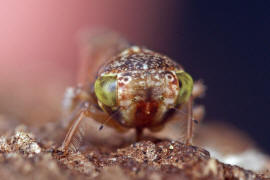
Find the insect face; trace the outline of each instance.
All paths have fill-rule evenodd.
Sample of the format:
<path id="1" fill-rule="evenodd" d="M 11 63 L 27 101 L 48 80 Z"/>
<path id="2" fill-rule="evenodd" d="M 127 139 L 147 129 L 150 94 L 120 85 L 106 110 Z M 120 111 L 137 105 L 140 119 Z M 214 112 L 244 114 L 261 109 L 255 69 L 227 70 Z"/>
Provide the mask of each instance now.
<path id="1" fill-rule="evenodd" d="M 163 57 L 159 56 L 151 59 L 150 57 L 146 63 L 142 57 L 146 57 L 141 55 L 141 59 L 137 58 L 130 53 L 130 55 L 135 59 L 130 59 L 126 57 L 125 61 L 129 61 L 128 68 L 122 69 L 118 72 L 109 71 L 100 75 L 100 76 L 95 83 L 95 93 L 97 97 L 99 105 L 103 110 L 110 114 L 118 114 L 113 118 L 122 125 L 126 127 L 151 127 L 163 123 L 168 117 L 168 112 L 186 102 L 190 96 L 193 85 L 193 81 L 191 77 L 181 69 L 178 69 L 174 66 L 168 67 L 168 60 Z M 161 65 L 157 68 L 150 68 L 157 64 Z M 121 62 L 113 63 L 122 66 Z"/>
<path id="2" fill-rule="evenodd" d="M 167 111 L 175 106 L 179 92 L 179 87 L 177 78 L 174 72 L 169 71 L 157 70 L 150 71 L 136 71 L 124 73 L 120 73 L 118 77 L 118 92 L 117 97 L 118 101 L 118 105 L 120 109 L 121 118 L 120 123 L 124 123 L 122 124 L 133 127 L 146 127 L 153 126 L 159 124 L 164 120 L 164 116 Z"/>

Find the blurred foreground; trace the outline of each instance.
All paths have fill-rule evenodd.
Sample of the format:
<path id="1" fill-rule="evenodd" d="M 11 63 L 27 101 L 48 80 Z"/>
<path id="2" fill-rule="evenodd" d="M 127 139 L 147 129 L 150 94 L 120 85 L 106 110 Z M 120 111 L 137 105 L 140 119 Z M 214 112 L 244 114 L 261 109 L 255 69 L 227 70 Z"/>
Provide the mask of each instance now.
<path id="1" fill-rule="evenodd" d="M 162 139 L 146 136 L 144 141 L 134 143 L 132 139 L 132 134 L 121 135 L 108 128 L 98 132 L 96 128 L 89 129 L 90 135 L 78 153 L 71 152 L 65 154 L 57 149 L 59 143 L 64 131 L 58 123 L 51 123 L 39 128 L 29 127 L 22 125 L 18 126 L 10 119 L 1 118 L 0 122 L 2 126 L 0 141 L 0 173 L 2 179 L 60 179 L 97 179 L 180 179 L 178 178 L 190 179 L 265 179 L 270 177 L 270 173 L 266 170 L 269 166 L 269 157 L 264 155 L 254 147 L 253 143 L 243 135 L 234 130 L 228 129 L 224 126 L 216 125 L 202 127 L 196 140 L 200 145 L 212 150 L 210 153 L 202 148 L 194 146 L 187 146 L 178 141 Z M 242 165 L 255 171 L 249 171 L 239 167 L 221 163 L 224 157 L 231 157 L 230 162 L 225 162 L 231 164 L 234 160 L 245 161 Z M 175 128 L 171 128 L 163 131 L 171 138 L 176 136 L 179 132 L 179 129 Z M 227 135 L 229 136 L 233 134 L 233 139 L 223 138 Z M 218 152 L 220 160 L 214 159 Z"/>

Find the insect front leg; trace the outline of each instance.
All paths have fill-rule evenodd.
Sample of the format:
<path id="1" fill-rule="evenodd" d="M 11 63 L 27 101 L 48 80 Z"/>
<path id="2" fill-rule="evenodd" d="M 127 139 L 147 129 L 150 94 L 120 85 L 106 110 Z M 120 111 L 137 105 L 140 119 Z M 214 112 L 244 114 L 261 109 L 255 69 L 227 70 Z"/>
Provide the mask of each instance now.
<path id="1" fill-rule="evenodd" d="M 202 81 L 198 81 L 194 83 L 194 85 L 191 96 L 188 101 L 187 104 L 187 114 L 188 112 L 187 120 L 187 129 L 186 140 L 186 144 L 190 144 L 192 143 L 193 129 L 193 125 L 194 121 L 198 122 L 199 121 L 201 120 L 204 114 L 204 110 L 203 106 L 197 106 L 197 107 L 193 109 L 193 102 L 195 98 L 198 98 L 203 96 L 205 92 L 206 88 Z M 194 115 L 196 118 L 196 120 L 195 121 L 194 119 Z"/>
<path id="2" fill-rule="evenodd" d="M 86 125 L 88 125 L 87 121 L 92 120 L 90 119 L 100 121 L 104 119 L 108 118 L 107 114 L 96 109 L 94 105 L 89 103 L 90 102 L 83 102 L 79 104 L 79 108 L 75 108 L 75 110 L 71 115 L 67 133 L 62 144 L 60 148 L 60 150 L 66 153 L 68 151 L 77 151 L 82 141 L 88 126 Z"/>
<path id="3" fill-rule="evenodd" d="M 187 114 L 188 112 L 187 121 L 187 129 L 186 140 L 186 144 L 190 144 L 192 143 L 193 127 L 193 106 L 192 108 L 193 102 L 193 98 L 192 95 L 188 101 L 187 106 Z"/>
<path id="4" fill-rule="evenodd" d="M 76 116 L 74 116 L 70 123 L 68 128 L 68 132 L 67 132 L 64 140 L 60 148 L 62 151 L 66 152 L 69 150 L 76 151 L 78 148 L 83 137 L 85 133 L 85 130 L 83 125 L 84 118 L 89 116 L 89 112 L 87 110 L 84 110 L 76 112 Z"/>
<path id="5" fill-rule="evenodd" d="M 89 94 L 86 90 L 84 90 L 83 86 L 79 85 L 76 87 L 70 87 L 66 89 L 64 97 L 62 104 L 63 119 L 62 120 L 62 126 L 65 127 L 67 126 L 71 119 L 74 119 L 74 116 L 78 115 L 76 114 L 82 107 L 83 102 L 86 102 L 90 100 L 91 98 Z"/>
<path id="6" fill-rule="evenodd" d="M 192 94 L 193 99 L 198 98 L 200 98 L 204 96 L 206 89 L 206 87 L 200 79 L 199 81 L 197 81 L 195 82 L 193 87 Z"/>

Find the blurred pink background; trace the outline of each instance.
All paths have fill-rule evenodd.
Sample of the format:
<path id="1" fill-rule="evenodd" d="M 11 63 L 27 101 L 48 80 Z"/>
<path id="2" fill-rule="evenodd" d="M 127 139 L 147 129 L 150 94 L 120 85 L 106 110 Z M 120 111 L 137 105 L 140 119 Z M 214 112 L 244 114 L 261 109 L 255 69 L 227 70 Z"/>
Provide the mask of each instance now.
<path id="1" fill-rule="evenodd" d="M 78 62 L 78 32 L 87 29 L 91 30 L 102 27 L 109 28 L 121 33 L 135 44 L 144 45 L 157 50 L 163 49 L 167 42 L 170 36 L 165 17 L 170 15 L 170 8 L 173 4 L 168 1 L 157 0 L 139 1 L 128 1 L 124 0 L 112 1 L 86 0 L 75 1 L 73 0 L 57 1 L 53 0 L 26 0 L 22 1 L 16 0 L 0 2 L 0 61 L 0 97 L 1 101 L 0 106 L 0 114 L 11 114 L 20 120 L 27 122 L 35 121 L 37 123 L 43 122 L 49 120 L 56 120 L 55 116 L 60 112 L 61 102 L 65 88 L 75 84 L 76 74 Z M 185 4 L 183 0 L 182 6 L 179 6 L 179 12 L 184 11 Z"/>

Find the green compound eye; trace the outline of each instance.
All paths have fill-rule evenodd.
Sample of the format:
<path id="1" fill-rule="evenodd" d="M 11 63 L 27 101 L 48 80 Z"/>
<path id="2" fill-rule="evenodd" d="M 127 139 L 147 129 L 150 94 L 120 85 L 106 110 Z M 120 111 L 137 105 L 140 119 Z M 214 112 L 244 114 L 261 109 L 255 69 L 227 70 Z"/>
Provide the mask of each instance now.
<path id="1" fill-rule="evenodd" d="M 99 77 L 95 82 L 95 93 L 99 101 L 105 105 L 111 107 L 115 106 L 117 102 L 116 98 L 117 94 L 116 90 L 117 88 L 117 76 L 115 75 L 106 75 Z"/>
<path id="2" fill-rule="evenodd" d="M 177 77 L 180 85 L 180 89 L 177 101 L 177 104 L 181 104 L 187 102 L 192 92 L 193 86 L 193 80 L 191 76 L 187 73 L 183 71 L 177 71 L 176 74 Z"/>

